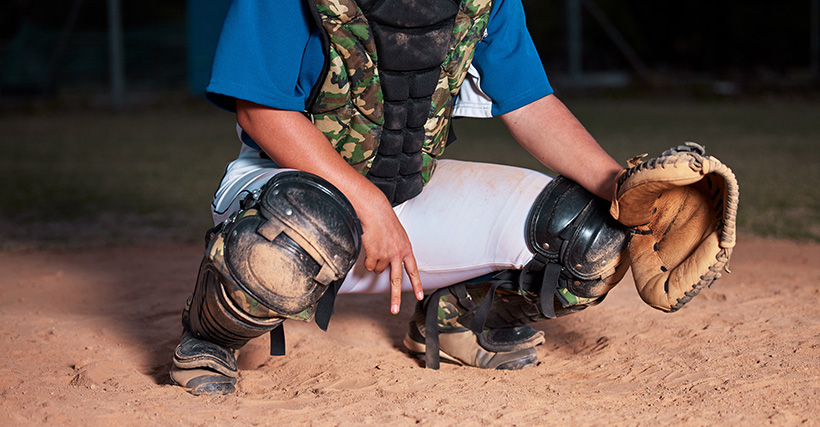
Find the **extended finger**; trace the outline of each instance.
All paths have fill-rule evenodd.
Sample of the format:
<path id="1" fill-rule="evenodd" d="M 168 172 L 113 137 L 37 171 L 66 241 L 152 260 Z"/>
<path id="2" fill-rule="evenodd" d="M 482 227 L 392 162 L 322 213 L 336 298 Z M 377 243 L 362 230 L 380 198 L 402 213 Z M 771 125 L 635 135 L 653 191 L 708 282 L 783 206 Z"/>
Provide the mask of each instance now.
<path id="1" fill-rule="evenodd" d="M 390 287 L 391 313 L 396 314 L 399 312 L 401 298 L 402 276 L 402 265 L 401 261 L 397 261 L 390 264 Z"/>
<path id="2" fill-rule="evenodd" d="M 424 297 L 424 291 L 421 283 L 420 276 L 414 255 L 411 252 L 404 260 L 404 268 L 409 278 L 413 290 L 415 295 L 418 300 L 422 300 Z"/>

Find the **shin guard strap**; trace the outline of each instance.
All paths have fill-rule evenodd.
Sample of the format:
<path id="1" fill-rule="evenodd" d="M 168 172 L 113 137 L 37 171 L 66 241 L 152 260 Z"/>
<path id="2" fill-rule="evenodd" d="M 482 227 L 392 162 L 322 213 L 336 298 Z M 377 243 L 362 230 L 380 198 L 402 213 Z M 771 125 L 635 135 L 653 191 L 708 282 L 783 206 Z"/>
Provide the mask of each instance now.
<path id="1" fill-rule="evenodd" d="M 270 331 L 270 356 L 284 356 L 286 353 L 285 338 L 284 329 L 283 325 L 279 325 L 278 327 Z"/>
<path id="2" fill-rule="evenodd" d="M 541 285 L 540 296 L 541 313 L 546 317 L 551 319 L 557 317 L 553 301 L 556 294 L 562 268 L 559 264 L 552 263 L 546 265 L 543 272 L 542 287 Z"/>
<path id="3" fill-rule="evenodd" d="M 483 333 L 486 321 L 489 316 L 495 296 L 496 291 L 499 286 L 505 284 L 512 284 L 508 281 L 497 280 L 492 282 L 483 301 L 481 303 L 476 310 L 472 320 L 468 328 L 473 331 L 476 335 L 480 335 Z"/>
<path id="4" fill-rule="evenodd" d="M 439 303 L 442 296 L 449 292 L 447 287 L 436 290 L 427 301 L 425 321 L 425 344 L 426 348 L 425 357 L 425 363 L 427 368 L 436 370 L 440 368 L 439 349 L 440 351 L 439 338 L 438 315 Z"/>
<path id="5" fill-rule="evenodd" d="M 439 352 L 440 348 L 439 337 L 440 332 L 438 318 L 439 304 L 442 297 L 449 293 L 455 295 L 460 305 L 468 307 L 468 311 L 476 311 L 468 328 L 478 336 L 483 334 L 485 324 L 491 310 L 497 288 L 503 285 L 514 285 L 510 280 L 493 280 L 483 301 L 476 307 L 466 290 L 465 284 L 462 283 L 439 289 L 432 294 L 427 302 L 425 321 L 425 352 L 426 366 L 431 369 L 439 369 L 440 365 Z"/>
<path id="6" fill-rule="evenodd" d="M 318 301 L 314 320 L 321 330 L 327 331 L 329 321 L 334 311 L 335 300 L 339 290 L 346 277 L 346 275 L 330 284 L 326 291 Z"/>

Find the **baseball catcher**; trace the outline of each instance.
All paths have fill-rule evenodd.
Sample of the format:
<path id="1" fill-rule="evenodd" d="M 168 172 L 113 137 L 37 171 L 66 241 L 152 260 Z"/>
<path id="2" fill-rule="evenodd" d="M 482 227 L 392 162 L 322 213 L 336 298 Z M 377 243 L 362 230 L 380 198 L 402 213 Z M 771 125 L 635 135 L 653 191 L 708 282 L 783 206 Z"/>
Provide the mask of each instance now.
<path id="1" fill-rule="evenodd" d="M 402 290 L 412 291 L 418 300 L 403 343 L 410 353 L 421 355 L 427 367 L 437 369 L 442 361 L 486 369 L 521 369 L 535 365 L 544 334 L 532 327 L 532 322 L 570 314 L 600 303 L 631 267 L 642 298 L 653 307 L 674 312 L 720 275 L 732 253 L 738 190 L 732 171 L 692 143 L 624 169 L 603 150 L 553 92 L 525 24 L 521 0 L 234 0 L 225 19 L 205 96 L 214 104 L 236 114 L 239 155 L 225 170 L 211 206 L 215 227 L 206 234 L 206 247 L 194 288 L 182 312 L 183 337 L 173 354 L 172 380 L 195 394 L 230 394 L 237 388 L 236 351 L 260 334 L 271 334 L 271 354 L 286 354 L 284 323 L 311 320 L 327 329 L 336 294 L 390 292 L 390 313 L 398 313 Z M 499 117 L 517 141 L 557 176 L 509 166 L 441 159 L 446 146 L 455 140 L 453 117 Z"/>

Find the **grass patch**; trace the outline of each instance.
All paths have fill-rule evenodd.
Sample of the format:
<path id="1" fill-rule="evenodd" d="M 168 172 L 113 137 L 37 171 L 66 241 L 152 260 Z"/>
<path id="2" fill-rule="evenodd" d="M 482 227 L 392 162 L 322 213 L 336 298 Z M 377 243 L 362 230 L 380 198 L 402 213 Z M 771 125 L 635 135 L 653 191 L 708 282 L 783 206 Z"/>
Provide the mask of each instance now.
<path id="1" fill-rule="evenodd" d="M 4 246 L 11 246 L 113 243 L 145 237 L 169 235 L 175 238 L 200 238 L 211 222 L 208 206 L 225 166 L 238 152 L 232 115 L 208 106 L 187 105 L 135 111 L 121 114 L 104 112 L 60 111 L 37 114 L 6 115 L 0 118 L 0 131 L 4 136 L 0 161 L 0 179 L 4 183 L 0 195 L 0 224 Z"/>
<path id="2" fill-rule="evenodd" d="M 234 158 L 238 150 L 233 116 L 203 103 L 180 103 L 119 114 L 101 111 L 62 110 L 34 113 L 5 114 L 0 117 L 0 183 L 0 247 L 107 244 L 157 238 L 199 240 L 210 224 L 209 204 L 226 163 Z M 820 241 L 820 154 L 816 145 L 820 129 L 820 103 L 767 101 L 749 103 L 639 100 L 564 99 L 568 105 L 606 149 L 620 162 L 643 151 L 653 155 L 686 141 L 699 142 L 736 172 L 741 188 L 739 223 L 742 231 L 763 236 Z M 447 150 L 446 157 L 514 165 L 547 171 L 514 142 L 498 120 L 459 119 L 455 125 L 460 140 Z"/>

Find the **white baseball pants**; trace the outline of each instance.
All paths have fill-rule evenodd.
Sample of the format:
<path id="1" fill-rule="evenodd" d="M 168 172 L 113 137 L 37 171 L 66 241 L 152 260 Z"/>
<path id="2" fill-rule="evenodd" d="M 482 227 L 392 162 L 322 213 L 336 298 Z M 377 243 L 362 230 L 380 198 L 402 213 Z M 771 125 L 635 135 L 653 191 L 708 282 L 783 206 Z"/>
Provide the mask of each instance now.
<path id="1" fill-rule="evenodd" d="M 504 269 L 521 269 L 534 255 L 528 250 L 525 239 L 526 219 L 535 199 L 552 178 L 539 172 L 510 166 L 442 159 L 438 161 L 436 172 L 420 195 L 393 208 L 407 233 L 413 248 L 424 290 L 433 290 Z M 239 157 L 228 166 L 212 205 L 212 214 L 217 225 L 239 209 L 239 202 L 249 192 L 259 189 L 276 174 L 285 171 L 270 160 L 261 156 L 261 152 L 243 145 Z M 378 275 L 364 268 L 363 252 L 340 289 L 341 293 L 374 293 L 389 292 L 389 269 Z M 408 276 L 404 273 L 403 290 L 412 290 Z"/>

